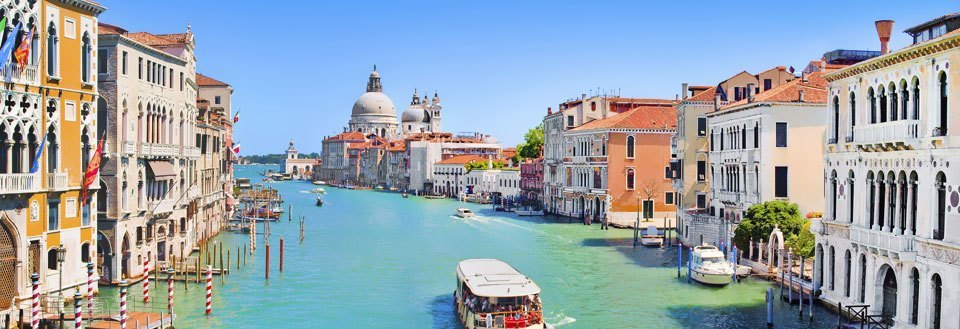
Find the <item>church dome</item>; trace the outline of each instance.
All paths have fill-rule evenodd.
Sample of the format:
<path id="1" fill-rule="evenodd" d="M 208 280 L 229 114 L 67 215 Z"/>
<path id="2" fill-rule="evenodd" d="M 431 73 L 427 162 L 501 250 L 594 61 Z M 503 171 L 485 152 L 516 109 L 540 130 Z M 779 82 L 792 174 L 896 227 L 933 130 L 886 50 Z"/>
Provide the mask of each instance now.
<path id="1" fill-rule="evenodd" d="M 366 116 L 371 115 L 396 117 L 396 109 L 392 101 L 386 95 L 381 92 L 372 91 L 362 94 L 352 107 L 352 116 Z"/>
<path id="2" fill-rule="evenodd" d="M 401 118 L 402 123 L 418 123 L 424 121 L 424 117 L 425 111 L 421 106 L 417 105 L 411 105 L 402 113 Z"/>

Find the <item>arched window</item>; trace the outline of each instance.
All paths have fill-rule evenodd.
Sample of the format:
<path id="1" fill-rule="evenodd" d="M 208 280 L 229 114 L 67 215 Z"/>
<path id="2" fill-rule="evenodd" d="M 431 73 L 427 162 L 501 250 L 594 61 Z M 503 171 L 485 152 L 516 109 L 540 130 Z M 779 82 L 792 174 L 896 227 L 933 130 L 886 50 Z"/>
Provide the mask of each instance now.
<path id="1" fill-rule="evenodd" d="M 849 96 L 849 105 L 850 109 L 849 114 L 849 120 L 848 118 L 849 123 L 850 131 L 849 135 L 852 141 L 854 134 L 854 129 L 856 125 L 856 99 L 855 95 L 852 91 Z"/>
<path id="2" fill-rule="evenodd" d="M 872 87 L 868 89 L 868 98 L 870 106 L 870 123 L 872 124 L 877 122 L 877 113 L 876 98 L 875 93 L 873 88 Z"/>
<path id="3" fill-rule="evenodd" d="M 88 243 L 83 243 L 81 246 L 81 252 L 80 250 L 81 256 L 81 262 L 85 263 L 89 263 L 91 258 L 90 255 L 90 244 Z"/>
<path id="4" fill-rule="evenodd" d="M 741 130 L 741 147 L 742 149 L 746 149 L 747 147 L 747 132 L 746 125 L 744 124 Z"/>
<path id="5" fill-rule="evenodd" d="M 59 146 L 56 131 L 52 125 L 48 130 L 46 138 L 47 158 L 47 172 L 52 173 L 58 172 L 58 150 Z"/>
<path id="6" fill-rule="evenodd" d="M 721 151 L 725 150 L 725 139 L 727 138 L 726 133 L 727 135 L 726 129 L 722 128 L 721 130 L 720 143 L 720 149 Z"/>
<path id="7" fill-rule="evenodd" d="M 869 192 L 869 196 L 866 206 L 868 210 L 867 222 L 868 224 L 867 228 L 872 228 L 874 223 L 875 208 L 876 192 L 876 183 L 874 179 L 874 175 L 872 171 L 868 171 L 867 176 L 867 183 Z"/>
<path id="8" fill-rule="evenodd" d="M 912 302 L 910 305 L 911 310 L 910 323 L 913 324 L 918 324 L 919 306 L 919 295 L 920 289 L 919 272 L 917 268 L 913 268 L 910 275 L 911 281 L 911 298 Z"/>
<path id="9" fill-rule="evenodd" d="M 58 268 L 58 249 L 55 248 L 53 249 L 48 250 L 47 257 L 47 265 L 49 270 L 57 270 Z"/>
<path id="10" fill-rule="evenodd" d="M 836 96 L 834 96 L 832 104 L 832 130 L 831 143 L 835 143 L 838 141 L 839 133 L 839 98 Z"/>
<path id="11" fill-rule="evenodd" d="M 92 64 L 91 62 L 92 46 L 89 34 L 85 32 L 82 38 L 81 52 L 81 78 L 83 82 L 87 83 L 91 82 L 90 75 L 90 68 Z"/>
<path id="12" fill-rule="evenodd" d="M 754 148 L 759 148 L 759 131 L 760 133 L 759 126 L 759 122 L 756 122 L 755 124 L 753 140 L 754 138 L 754 145 L 753 143 Z"/>
<path id="13" fill-rule="evenodd" d="M 626 157 L 629 158 L 634 158 L 635 156 L 635 140 L 634 136 L 628 136 L 626 140 Z"/>
<path id="14" fill-rule="evenodd" d="M 848 222 L 853 223 L 854 217 L 854 209 L 855 192 L 854 194 L 855 186 L 855 176 L 853 171 L 851 170 L 848 175 L 848 181 L 847 179 L 848 187 L 847 203 L 848 209 Z"/>
<path id="15" fill-rule="evenodd" d="M 920 108 L 920 99 L 919 80 L 916 76 L 913 79 L 913 88 L 912 95 L 913 111 L 912 118 L 915 120 L 919 120 Z"/>
<path id="16" fill-rule="evenodd" d="M 934 132 L 934 136 L 945 136 L 947 132 L 948 108 L 948 93 L 947 76 L 945 72 L 940 72 L 938 81 L 939 85 L 939 91 L 940 95 L 939 100 L 939 123 Z"/>
<path id="17" fill-rule="evenodd" d="M 887 118 L 888 112 L 888 100 L 885 88 L 883 85 L 880 85 L 877 90 L 879 106 L 879 122 L 887 122 L 888 116 Z"/>
<path id="18" fill-rule="evenodd" d="M 910 219 L 909 228 L 911 234 L 916 234 L 917 230 L 917 219 L 918 185 L 918 175 L 916 171 L 912 171 L 910 175 L 909 181 L 911 194 L 910 198 L 911 200 Z"/>
<path id="19" fill-rule="evenodd" d="M 901 80 L 900 87 L 900 117 L 905 120 L 909 119 L 908 118 L 908 107 L 909 95 L 908 86 L 906 80 Z"/>
<path id="20" fill-rule="evenodd" d="M 844 297 L 850 297 L 851 279 L 852 262 L 850 250 L 846 250 L 845 255 L 844 278 Z"/>
<path id="21" fill-rule="evenodd" d="M 828 202 L 830 202 L 830 220 L 837 221 L 837 187 L 838 189 L 837 174 L 835 170 L 831 172 L 830 179 L 830 192 Z"/>
<path id="22" fill-rule="evenodd" d="M 56 27 L 53 23 L 50 23 L 48 27 L 46 50 L 47 62 L 47 76 L 57 76 L 59 72 L 59 60 L 58 35 Z"/>
<path id="23" fill-rule="evenodd" d="M 715 151 L 714 135 L 714 131 L 715 130 L 711 129 L 710 134 L 710 149 L 711 151 Z"/>
<path id="24" fill-rule="evenodd" d="M 890 109 L 890 117 L 891 121 L 898 121 L 899 108 L 898 110 L 899 99 L 895 84 L 892 81 L 889 85 Z"/>
<path id="25" fill-rule="evenodd" d="M 941 319 L 942 311 L 942 299 L 943 291 L 942 282 L 941 278 L 939 274 L 934 274 L 931 279 L 932 295 L 931 311 L 932 315 L 932 329 L 940 329 L 942 321 Z"/>
<path id="26" fill-rule="evenodd" d="M 944 172 L 939 172 L 936 177 L 935 187 L 937 191 L 937 201 L 936 205 L 937 221 L 934 227 L 933 238 L 937 240 L 943 240 L 944 236 L 946 208 L 946 178 Z"/>
<path id="27" fill-rule="evenodd" d="M 859 288 L 860 286 L 859 295 L 859 302 L 862 303 L 865 301 L 866 276 L 867 270 L 866 258 L 865 254 L 860 254 L 859 260 L 860 268 L 860 279 Z"/>
<path id="28" fill-rule="evenodd" d="M 628 168 L 626 172 L 626 189 L 631 190 L 635 189 L 635 170 L 632 168 Z"/>

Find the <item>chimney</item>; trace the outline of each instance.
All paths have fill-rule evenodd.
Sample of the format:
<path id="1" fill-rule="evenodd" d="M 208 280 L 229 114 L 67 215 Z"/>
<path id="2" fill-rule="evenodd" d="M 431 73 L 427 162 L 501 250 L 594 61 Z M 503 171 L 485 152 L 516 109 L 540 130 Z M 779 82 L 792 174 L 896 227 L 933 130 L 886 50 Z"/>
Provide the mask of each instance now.
<path id="1" fill-rule="evenodd" d="M 748 103 L 753 102 L 754 90 L 755 88 L 753 83 L 748 83 L 747 86 L 746 95 L 747 101 Z"/>
<path id="2" fill-rule="evenodd" d="M 686 99 L 688 94 L 688 84 L 686 83 L 682 83 L 681 99 Z"/>
<path id="3" fill-rule="evenodd" d="M 799 100 L 800 102 L 804 102 L 804 91 L 805 90 L 801 89 L 799 91 Z"/>
<path id="4" fill-rule="evenodd" d="M 801 73 L 801 82 L 805 83 L 808 82 L 808 73 L 804 71 L 804 72 Z"/>
<path id="5" fill-rule="evenodd" d="M 581 100 L 585 100 L 587 98 L 587 94 L 586 93 L 582 93 L 581 98 Z"/>
<path id="6" fill-rule="evenodd" d="M 718 93 L 716 93 L 714 99 L 714 109 L 715 111 L 719 109 L 719 105 L 721 101 L 721 95 Z"/>
<path id="7" fill-rule="evenodd" d="M 881 55 L 885 55 L 889 52 L 888 45 L 891 36 L 891 32 L 894 24 L 894 20 L 877 20 L 875 24 L 878 36 L 880 40 L 881 47 L 880 49 Z"/>
<path id="8" fill-rule="evenodd" d="M 550 107 L 548 107 L 548 115 L 551 115 L 552 113 L 552 108 Z"/>

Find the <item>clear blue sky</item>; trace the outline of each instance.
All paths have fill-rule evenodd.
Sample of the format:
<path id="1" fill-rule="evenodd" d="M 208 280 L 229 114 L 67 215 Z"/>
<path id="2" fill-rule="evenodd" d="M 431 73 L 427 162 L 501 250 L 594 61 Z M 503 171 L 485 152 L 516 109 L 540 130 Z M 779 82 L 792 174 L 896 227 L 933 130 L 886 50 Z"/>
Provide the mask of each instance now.
<path id="1" fill-rule="evenodd" d="M 443 127 L 447 132 L 481 131 L 499 138 L 506 147 L 518 143 L 526 129 L 539 123 L 548 108 L 582 93 L 619 89 L 622 96 L 673 98 L 681 91 L 680 83 L 713 84 L 741 70 L 756 72 L 776 65 L 795 66 L 798 70 L 827 51 L 840 48 L 879 50 L 873 21 L 880 19 L 896 20 L 891 50 L 906 46 L 909 41 L 902 29 L 959 9 L 957 3 L 948 1 L 823 1 L 795 3 L 776 1 L 658 1 L 590 2 L 450 1 L 423 2 L 405 1 L 285 1 L 277 2 L 169 0 L 162 1 L 100 0 L 108 8 L 100 20 L 134 31 L 168 33 L 183 32 L 189 21 L 195 34 L 200 72 L 230 83 L 235 88 L 233 110 L 243 112 L 234 139 L 242 144 L 242 154 L 281 153 L 292 138 L 302 152 L 320 151 L 322 137 L 340 132 L 348 120 L 353 102 L 363 91 L 373 63 L 378 65 L 385 91 L 401 112 L 408 104 L 413 88 L 439 92 L 444 108 Z"/>

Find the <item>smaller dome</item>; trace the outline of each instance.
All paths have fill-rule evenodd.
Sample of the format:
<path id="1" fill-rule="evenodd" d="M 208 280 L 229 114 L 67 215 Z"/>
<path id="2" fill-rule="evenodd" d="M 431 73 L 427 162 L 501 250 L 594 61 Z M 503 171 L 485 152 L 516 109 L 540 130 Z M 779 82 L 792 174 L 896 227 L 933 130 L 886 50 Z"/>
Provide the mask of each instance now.
<path id="1" fill-rule="evenodd" d="M 370 77 L 375 78 L 379 78 L 380 76 L 378 72 L 377 71 L 373 71 L 370 75 Z"/>
<path id="2" fill-rule="evenodd" d="M 402 113 L 401 118 L 402 123 L 418 123 L 424 121 L 425 111 L 423 108 L 417 105 L 411 105 Z"/>
<path id="3" fill-rule="evenodd" d="M 431 120 L 431 116 L 429 112 L 425 108 L 423 111 L 423 117 L 422 122 L 425 123 L 430 123 Z"/>

